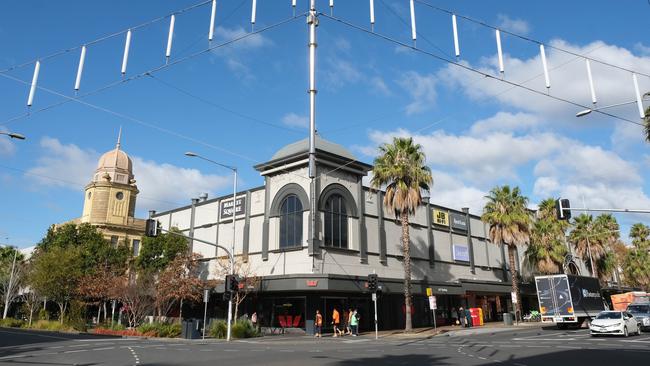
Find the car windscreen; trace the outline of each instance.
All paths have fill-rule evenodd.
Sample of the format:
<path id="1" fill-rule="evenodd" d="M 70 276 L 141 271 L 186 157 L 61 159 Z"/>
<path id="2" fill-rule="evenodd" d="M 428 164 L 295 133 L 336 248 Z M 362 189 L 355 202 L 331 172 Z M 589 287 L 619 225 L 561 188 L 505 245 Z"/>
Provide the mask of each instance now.
<path id="1" fill-rule="evenodd" d="M 627 309 L 628 312 L 635 313 L 650 313 L 650 305 L 644 305 L 637 304 L 633 305 L 629 305 Z"/>
<path id="2" fill-rule="evenodd" d="M 596 318 L 597 319 L 620 319 L 621 317 L 621 313 L 619 312 L 602 312 L 604 313 L 600 313 Z"/>

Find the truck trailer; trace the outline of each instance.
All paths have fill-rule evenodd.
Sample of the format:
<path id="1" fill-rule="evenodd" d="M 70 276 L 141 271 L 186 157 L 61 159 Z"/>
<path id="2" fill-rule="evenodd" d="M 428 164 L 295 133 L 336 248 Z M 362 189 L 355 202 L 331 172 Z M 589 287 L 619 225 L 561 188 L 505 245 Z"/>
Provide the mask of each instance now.
<path id="1" fill-rule="evenodd" d="M 556 275 L 536 276 L 535 280 L 542 322 L 555 323 L 559 329 L 564 329 L 571 325 L 581 326 L 584 324 L 588 325 L 601 311 L 608 310 L 601 295 L 599 282 L 597 278 L 562 274 Z"/>

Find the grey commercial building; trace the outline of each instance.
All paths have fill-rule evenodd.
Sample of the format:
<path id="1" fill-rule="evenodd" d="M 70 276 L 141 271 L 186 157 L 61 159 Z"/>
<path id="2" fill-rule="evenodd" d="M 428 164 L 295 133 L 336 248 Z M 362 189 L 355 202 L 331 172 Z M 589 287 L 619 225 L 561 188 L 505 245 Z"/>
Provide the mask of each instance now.
<path id="1" fill-rule="evenodd" d="M 382 291 L 379 297 L 379 325 L 381 329 L 401 328 L 404 324 L 403 271 L 401 251 L 401 227 L 393 212 L 387 212 L 382 202 L 383 193 L 363 185 L 362 180 L 372 169 L 371 165 L 361 162 L 342 146 L 317 138 L 316 143 L 317 178 L 312 181 L 308 178 L 308 141 L 304 140 L 283 147 L 268 162 L 254 166 L 265 179 L 265 185 L 239 192 L 234 206 L 236 235 L 235 253 L 262 280 L 255 292 L 249 295 L 240 314 L 256 311 L 263 326 L 293 326 L 309 330 L 316 308 L 323 313 L 327 325 L 333 308 L 357 307 L 362 315 L 361 328 L 371 328 L 373 315 L 371 297 L 366 288 L 366 280 L 369 273 L 377 273 Z M 465 210 L 455 210 L 424 201 L 411 220 L 411 246 L 414 305 L 412 309 L 414 327 L 433 324 L 425 289 L 431 288 L 437 300 L 436 318 L 439 325 L 452 322 L 452 309 L 462 306 L 482 308 L 486 320 L 498 320 L 503 312 L 512 310 L 507 254 L 503 247 L 491 243 L 487 237 L 489 226 Z M 165 229 L 175 227 L 196 238 L 230 247 L 232 240 L 233 210 L 232 195 L 195 202 L 191 205 L 154 214 Z M 212 246 L 195 241 L 192 249 L 205 257 L 224 256 L 223 252 Z M 522 305 L 526 308 L 535 308 L 533 293 L 524 283 Z M 315 192 L 316 212 L 310 212 L 310 191 Z M 209 265 L 211 276 L 217 273 L 216 262 Z M 522 264 L 523 247 L 518 250 L 518 266 Z M 217 301 L 210 310 L 223 309 L 223 304 Z M 313 217 L 315 222 L 313 231 L 309 222 Z M 435 202 L 435 186 L 431 194 Z"/>

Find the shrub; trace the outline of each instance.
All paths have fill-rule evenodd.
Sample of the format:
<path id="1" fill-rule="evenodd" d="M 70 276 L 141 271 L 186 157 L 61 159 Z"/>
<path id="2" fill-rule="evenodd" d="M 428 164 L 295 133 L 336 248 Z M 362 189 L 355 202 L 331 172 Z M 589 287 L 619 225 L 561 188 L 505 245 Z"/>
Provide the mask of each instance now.
<path id="1" fill-rule="evenodd" d="M 253 325 L 249 320 L 239 320 L 231 327 L 232 336 L 235 338 L 249 338 L 257 336 L 257 331 Z"/>
<path id="2" fill-rule="evenodd" d="M 226 338 L 227 334 L 227 325 L 226 321 L 222 320 L 219 320 L 212 322 L 209 329 L 209 335 L 214 338 L 221 339 L 222 339 Z"/>
<path id="3" fill-rule="evenodd" d="M 136 329 L 143 335 L 153 337 L 159 337 L 174 338 L 180 336 L 181 332 L 181 325 L 177 323 L 170 324 L 162 323 L 151 323 L 147 324 L 144 324 Z"/>
<path id="4" fill-rule="evenodd" d="M 12 327 L 16 328 L 23 327 L 25 326 L 25 322 L 21 320 L 13 318 L 7 318 L 5 319 L 0 319 L 0 326 L 3 327 Z"/>
<path id="5" fill-rule="evenodd" d="M 32 324 L 31 328 L 36 329 L 54 331 L 74 331 L 74 328 L 66 324 L 62 324 L 58 321 L 38 320 Z"/>
<path id="6" fill-rule="evenodd" d="M 139 330 L 133 329 L 129 329 L 115 330 L 104 328 L 96 328 L 94 331 L 95 334 L 109 335 L 126 336 L 142 336 L 143 334 L 138 331 Z"/>

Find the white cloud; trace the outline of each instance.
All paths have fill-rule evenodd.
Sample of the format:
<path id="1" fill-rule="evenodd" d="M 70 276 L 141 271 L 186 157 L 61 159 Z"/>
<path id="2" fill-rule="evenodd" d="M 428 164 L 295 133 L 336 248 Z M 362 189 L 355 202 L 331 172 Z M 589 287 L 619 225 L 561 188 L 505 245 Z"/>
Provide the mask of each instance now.
<path id="1" fill-rule="evenodd" d="M 201 193 L 207 192 L 211 194 L 229 185 L 232 180 L 230 176 L 206 175 L 195 169 L 184 168 L 165 163 L 161 164 L 132 155 L 134 173 L 140 193 L 138 197 L 138 210 L 153 208 L 160 209 L 170 208 L 180 203 L 185 202 Z M 96 151 L 89 149 L 83 149 L 73 144 L 62 144 L 58 139 L 47 137 L 41 139 L 40 145 L 43 150 L 34 167 L 28 170 L 27 177 L 42 186 L 59 187 L 81 191 L 90 180 L 96 167 L 99 155 Z"/>
<path id="2" fill-rule="evenodd" d="M 241 39 L 224 47 L 217 48 L 211 52 L 217 56 L 223 58 L 228 68 L 236 74 L 239 78 L 249 81 L 255 78 L 245 61 L 245 55 L 250 52 L 273 44 L 273 42 L 259 33 L 251 35 L 245 38 L 241 38 L 249 33 L 241 27 L 228 28 L 219 25 L 215 30 L 215 39 L 219 42 L 225 42 L 237 39 Z"/>
<path id="3" fill-rule="evenodd" d="M 432 174 L 434 179 L 434 183 L 431 192 L 431 202 L 437 204 L 447 207 L 458 209 L 465 207 L 469 207 L 471 213 L 480 214 L 485 203 L 485 198 L 487 191 L 471 185 L 467 185 L 460 179 L 440 170 L 432 170 Z"/>
<path id="4" fill-rule="evenodd" d="M 307 117 L 308 116 L 299 115 L 295 113 L 292 112 L 287 114 L 282 117 L 282 123 L 288 126 L 292 127 L 307 128 L 309 125 L 309 121 Z"/>
<path id="5" fill-rule="evenodd" d="M 373 76 L 370 80 L 371 87 L 374 92 L 387 96 L 392 94 L 389 88 L 381 77 L 377 76 Z"/>
<path id="6" fill-rule="evenodd" d="M 502 14 L 498 14 L 497 17 L 498 27 L 505 30 L 522 35 L 527 35 L 530 31 L 530 27 L 528 23 L 524 20 L 520 19 L 511 19 L 508 15 Z"/>
<path id="7" fill-rule="evenodd" d="M 477 135 L 486 134 L 499 131 L 504 132 L 512 132 L 532 129 L 538 126 L 541 120 L 536 116 L 528 113 L 518 112 L 520 113 L 498 112 L 497 114 L 489 118 L 477 121 L 471 128 L 471 134 Z"/>
<path id="8" fill-rule="evenodd" d="M 325 85 L 331 89 L 336 90 L 346 85 L 356 83 L 362 80 L 362 75 L 355 65 L 355 63 L 337 56 L 327 57 L 325 61 L 325 66 L 322 72 Z"/>
<path id="9" fill-rule="evenodd" d="M 634 45 L 634 49 L 640 54 L 643 56 L 650 56 L 650 47 L 643 44 L 644 43 L 639 42 Z"/>
<path id="10" fill-rule="evenodd" d="M 572 117 L 580 108 L 544 96 L 520 89 L 494 79 L 488 79 L 453 65 L 449 65 L 438 73 L 439 79 L 449 86 L 454 87 L 460 86 L 471 99 L 481 101 L 496 102 L 528 112 L 555 117 Z M 586 69 L 584 60 L 557 50 L 548 46 L 546 50 L 551 84 L 550 95 L 586 105 L 591 105 L 591 100 Z M 630 73 L 595 62 L 591 62 L 592 72 L 599 105 L 603 106 L 633 100 L 635 96 Z M 626 49 L 598 41 L 582 46 L 574 45 L 561 40 L 554 40 L 549 43 L 555 47 L 565 49 L 578 54 L 587 54 L 593 58 L 624 67 L 646 73 L 650 73 L 650 57 L 639 57 Z M 544 94 L 548 93 L 544 81 L 541 59 L 539 54 L 527 59 L 516 58 L 505 49 L 504 59 L 505 65 L 505 79 L 522 84 Z M 496 54 L 484 59 L 475 65 L 463 62 L 486 73 L 494 75 L 498 72 Z M 634 106 L 630 105 L 607 110 L 615 114 L 638 119 Z M 650 78 L 640 77 L 639 82 L 641 90 L 650 90 Z"/>
<path id="11" fill-rule="evenodd" d="M 436 86 L 437 84 L 437 80 L 436 76 L 432 74 L 424 75 L 414 71 L 408 71 L 402 75 L 400 79 L 397 82 L 404 90 L 408 92 L 412 100 L 406 107 L 406 111 L 407 115 L 411 115 L 423 112 L 431 108 L 435 105 L 437 96 Z"/>

